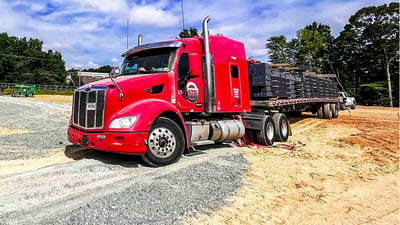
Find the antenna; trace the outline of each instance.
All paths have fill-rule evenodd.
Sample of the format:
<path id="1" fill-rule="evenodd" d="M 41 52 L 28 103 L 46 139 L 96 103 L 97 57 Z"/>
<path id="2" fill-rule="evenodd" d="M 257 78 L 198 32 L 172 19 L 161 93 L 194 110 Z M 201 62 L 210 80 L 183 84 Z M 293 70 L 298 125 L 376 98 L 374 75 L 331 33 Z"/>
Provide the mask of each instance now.
<path id="1" fill-rule="evenodd" d="M 183 0 L 179 0 L 181 1 L 181 7 L 182 21 L 182 25 L 184 31 L 185 28 L 184 13 L 184 9 Z"/>
<path id="2" fill-rule="evenodd" d="M 127 50 L 129 46 L 128 45 L 129 41 L 128 43 L 129 37 L 129 15 L 127 18 L 127 31 L 126 44 L 126 48 Z"/>
<path id="3" fill-rule="evenodd" d="M 182 31 L 183 32 L 185 28 L 184 14 L 184 11 L 183 0 L 179 0 L 181 1 L 181 7 L 182 21 L 182 28 L 183 26 Z M 183 37 L 183 48 L 185 48 L 185 37 Z"/>

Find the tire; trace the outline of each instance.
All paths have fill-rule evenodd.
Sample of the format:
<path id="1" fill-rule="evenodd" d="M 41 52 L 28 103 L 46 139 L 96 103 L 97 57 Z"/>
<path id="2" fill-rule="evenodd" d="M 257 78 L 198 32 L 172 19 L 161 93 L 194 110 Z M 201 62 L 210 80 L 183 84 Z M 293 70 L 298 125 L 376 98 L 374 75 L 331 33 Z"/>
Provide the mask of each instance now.
<path id="1" fill-rule="evenodd" d="M 247 129 L 245 131 L 246 136 L 249 141 L 253 143 L 257 143 L 257 141 L 255 137 L 257 136 L 256 133 L 256 131 L 255 130 Z"/>
<path id="2" fill-rule="evenodd" d="M 319 105 L 317 109 L 317 116 L 318 118 L 323 119 L 324 118 L 323 111 L 323 105 Z"/>
<path id="3" fill-rule="evenodd" d="M 28 94 L 27 92 L 27 97 L 33 97 L 33 95 L 30 91 Z"/>
<path id="4" fill-rule="evenodd" d="M 323 106 L 323 111 L 324 119 L 330 119 L 328 120 L 332 119 L 333 114 L 329 103 L 325 104 Z"/>
<path id="5" fill-rule="evenodd" d="M 11 93 L 11 97 L 15 97 L 15 91 L 12 91 Z"/>
<path id="6" fill-rule="evenodd" d="M 257 142 L 258 144 L 270 146 L 273 145 L 275 138 L 275 127 L 273 119 L 271 116 L 265 116 L 264 120 L 263 121 L 263 128 L 261 131 L 257 132 Z"/>
<path id="7" fill-rule="evenodd" d="M 330 106 L 332 113 L 332 118 L 337 118 L 338 116 L 338 112 L 337 105 L 335 103 L 331 103 Z"/>
<path id="8" fill-rule="evenodd" d="M 352 104 L 351 109 L 354 109 L 352 110 L 356 109 L 356 104 L 354 102 L 353 105 Z"/>
<path id="9" fill-rule="evenodd" d="M 286 115 L 281 113 L 275 113 L 272 118 L 273 118 L 275 133 L 275 141 L 281 142 L 285 142 L 288 140 L 289 128 L 288 121 Z"/>
<path id="10" fill-rule="evenodd" d="M 340 106 L 340 110 L 345 110 L 346 108 L 345 104 L 344 103 L 340 103 L 339 106 Z"/>
<path id="11" fill-rule="evenodd" d="M 160 118 L 156 120 L 150 130 L 148 138 L 147 149 L 145 154 L 141 156 L 144 162 L 150 166 L 155 167 L 163 166 L 171 164 L 177 162 L 181 157 L 184 151 L 185 147 L 185 142 L 183 133 L 180 127 L 172 120 L 164 117 L 160 117 Z"/>

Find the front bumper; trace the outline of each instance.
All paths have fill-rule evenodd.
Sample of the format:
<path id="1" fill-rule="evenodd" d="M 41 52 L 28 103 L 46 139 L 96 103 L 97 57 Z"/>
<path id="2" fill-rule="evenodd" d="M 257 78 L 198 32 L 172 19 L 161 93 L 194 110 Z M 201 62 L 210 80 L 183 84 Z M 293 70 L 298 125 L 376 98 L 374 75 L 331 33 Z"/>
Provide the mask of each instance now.
<path id="1" fill-rule="evenodd" d="M 68 140 L 72 143 L 76 145 L 83 146 L 95 149 L 104 151 L 120 153 L 129 154 L 145 154 L 147 146 L 145 142 L 148 137 L 148 132 L 94 132 L 92 131 L 88 132 L 80 130 L 69 125 L 68 130 Z"/>

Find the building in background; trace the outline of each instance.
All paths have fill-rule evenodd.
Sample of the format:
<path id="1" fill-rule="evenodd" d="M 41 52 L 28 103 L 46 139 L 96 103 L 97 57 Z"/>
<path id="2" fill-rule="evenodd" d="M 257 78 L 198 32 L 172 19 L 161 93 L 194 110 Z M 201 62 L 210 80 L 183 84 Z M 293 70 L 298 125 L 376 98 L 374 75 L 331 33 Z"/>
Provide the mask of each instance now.
<path id="1" fill-rule="evenodd" d="M 109 73 L 105 73 L 91 72 L 86 72 L 78 71 L 79 82 L 79 86 L 83 85 L 96 81 L 109 77 Z"/>

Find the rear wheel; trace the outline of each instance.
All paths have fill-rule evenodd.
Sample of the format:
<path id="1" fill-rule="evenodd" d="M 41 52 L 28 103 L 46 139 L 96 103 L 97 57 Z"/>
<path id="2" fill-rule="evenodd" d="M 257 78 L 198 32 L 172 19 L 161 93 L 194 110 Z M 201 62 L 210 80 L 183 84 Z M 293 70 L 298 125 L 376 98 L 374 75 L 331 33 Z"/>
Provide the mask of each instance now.
<path id="1" fill-rule="evenodd" d="M 164 117 L 161 117 L 155 121 L 149 133 L 146 153 L 142 157 L 143 161 L 149 165 L 154 167 L 163 166 L 176 162 L 180 159 L 183 153 L 185 145 L 184 136 L 182 131 L 178 125 L 172 120 Z"/>
<path id="2" fill-rule="evenodd" d="M 335 103 L 331 103 L 330 107 L 331 107 L 332 114 L 332 118 L 337 118 L 338 116 L 338 109 L 336 104 Z"/>
<path id="3" fill-rule="evenodd" d="M 279 113 L 275 113 L 273 116 L 274 127 L 275 131 L 275 140 L 281 142 L 286 142 L 288 138 L 289 131 L 289 127 L 287 118 L 285 114 Z"/>
<path id="4" fill-rule="evenodd" d="M 325 104 L 324 103 L 323 110 L 324 118 L 327 119 L 332 119 L 332 112 L 331 107 L 329 103 Z"/>
<path id="5" fill-rule="evenodd" d="M 321 119 L 323 119 L 324 118 L 323 113 L 323 105 L 319 105 L 317 109 L 317 117 Z"/>
<path id="6" fill-rule="evenodd" d="M 32 97 L 34 95 L 30 92 L 28 92 L 27 95 L 27 97 Z"/>
<path id="7" fill-rule="evenodd" d="M 261 144 L 262 145 L 273 145 L 275 137 L 275 129 L 274 122 L 271 116 L 265 116 L 265 117 L 263 121 L 264 122 L 263 126 L 263 130 L 257 132 L 257 143 Z"/>

